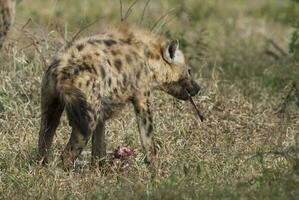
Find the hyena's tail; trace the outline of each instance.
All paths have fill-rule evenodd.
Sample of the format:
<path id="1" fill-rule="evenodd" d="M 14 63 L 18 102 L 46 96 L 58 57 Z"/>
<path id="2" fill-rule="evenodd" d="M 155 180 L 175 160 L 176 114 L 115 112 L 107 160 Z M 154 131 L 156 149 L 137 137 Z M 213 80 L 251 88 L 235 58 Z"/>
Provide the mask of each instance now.
<path id="1" fill-rule="evenodd" d="M 77 88 L 73 86 L 60 86 L 59 89 L 60 95 L 65 105 L 66 112 L 71 126 L 78 129 L 82 134 L 86 136 L 89 135 L 90 131 L 89 123 L 88 106 L 85 95 L 82 92 L 82 91 Z"/>

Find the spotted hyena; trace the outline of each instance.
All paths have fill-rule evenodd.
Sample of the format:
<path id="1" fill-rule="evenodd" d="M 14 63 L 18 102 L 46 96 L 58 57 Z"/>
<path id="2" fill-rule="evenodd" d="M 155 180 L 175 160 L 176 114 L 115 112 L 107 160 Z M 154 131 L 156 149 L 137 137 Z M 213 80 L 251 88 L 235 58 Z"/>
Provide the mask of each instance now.
<path id="1" fill-rule="evenodd" d="M 0 0 L 0 48 L 2 48 L 5 38 L 13 22 L 15 12 L 15 8 L 16 0 Z"/>
<path id="2" fill-rule="evenodd" d="M 168 39 L 137 28 L 121 24 L 118 28 L 110 29 L 92 37 L 82 39 L 63 49 L 56 57 L 45 73 L 42 81 L 41 98 L 41 107 L 42 113 L 38 149 L 44 163 L 47 162 L 47 153 L 50 147 L 64 107 L 72 130 L 69 141 L 62 155 L 62 163 L 65 168 L 69 168 L 85 146 L 92 135 L 92 160 L 104 158 L 106 153 L 105 138 L 105 121 L 128 102 L 132 103 L 135 110 L 142 146 L 149 161 L 155 153 L 155 149 L 152 135 L 153 129 L 153 121 L 150 103 L 153 90 L 161 90 L 181 100 L 186 100 L 198 93 L 200 89 L 199 85 L 191 78 L 189 69 L 183 54 L 179 49 L 178 40 Z"/>

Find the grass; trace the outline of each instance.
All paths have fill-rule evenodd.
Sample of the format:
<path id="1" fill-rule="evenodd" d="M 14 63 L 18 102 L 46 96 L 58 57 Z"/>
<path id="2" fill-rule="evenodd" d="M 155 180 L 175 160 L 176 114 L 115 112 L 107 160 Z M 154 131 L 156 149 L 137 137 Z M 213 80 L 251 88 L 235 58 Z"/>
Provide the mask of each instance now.
<path id="1" fill-rule="evenodd" d="M 40 115 L 39 105 L 41 77 L 45 69 L 44 62 L 48 62 L 63 43 L 64 39 L 69 40 L 79 29 L 98 19 L 97 23 L 85 30 L 80 36 L 89 35 L 99 31 L 107 24 L 118 22 L 120 18 L 119 1 L 73 0 L 58 1 L 28 0 L 18 5 L 15 25 L 0 56 L 0 199 L 296 199 L 299 194 L 299 134 L 298 107 L 292 101 L 284 113 L 276 114 L 275 111 L 289 92 L 290 85 L 299 79 L 298 61 L 288 52 L 289 45 L 294 29 L 291 21 L 298 17 L 299 4 L 294 1 L 265 0 L 257 1 L 227 0 L 225 4 L 215 0 L 186 0 L 150 1 L 142 26 L 149 28 L 163 14 L 173 7 L 177 8 L 172 20 L 167 25 L 159 24 L 154 31 L 179 39 L 197 78 L 203 87 L 203 94 L 195 99 L 207 119 L 201 124 L 190 105 L 157 92 L 153 100 L 155 134 L 159 150 L 154 171 L 149 170 L 142 161 L 135 120 L 130 106 L 109 122 L 107 128 L 107 140 L 108 150 L 120 146 L 128 146 L 136 151 L 136 156 L 129 168 L 120 172 L 106 166 L 101 169 L 89 169 L 89 165 L 77 165 L 73 172 L 65 172 L 59 167 L 60 155 L 68 139 L 70 130 L 64 117 L 55 137 L 49 167 L 42 167 L 35 162 Z M 139 23 L 145 0 L 137 4 L 128 20 L 132 23 Z M 276 42 L 288 55 L 283 56 L 267 42 L 267 38 Z M 83 161 L 90 161 L 90 144 L 79 159 Z M 268 48 L 280 56 L 277 60 L 265 52 Z M 126 9 L 131 1 L 124 1 Z M 32 20 L 23 27 L 31 16 Z M 39 43 L 32 45 L 32 40 Z"/>

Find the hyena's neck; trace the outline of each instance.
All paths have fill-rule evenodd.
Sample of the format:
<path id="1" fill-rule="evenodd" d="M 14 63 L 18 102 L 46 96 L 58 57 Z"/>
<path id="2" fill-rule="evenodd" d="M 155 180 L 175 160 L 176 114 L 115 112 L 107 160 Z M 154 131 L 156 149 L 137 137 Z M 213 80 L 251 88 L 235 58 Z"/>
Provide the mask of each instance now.
<path id="1" fill-rule="evenodd" d="M 148 77 L 146 77 L 150 79 L 150 87 L 154 89 L 159 88 L 166 80 L 168 72 L 164 69 L 161 69 L 161 65 L 164 61 L 161 54 L 161 50 L 162 46 L 161 46 L 166 40 L 165 38 L 150 32 L 146 31 L 142 29 L 134 28 L 125 26 L 120 29 L 120 33 L 124 40 L 129 42 L 133 47 L 139 50 L 138 54 L 142 56 L 145 63 L 144 67 L 148 72 Z"/>

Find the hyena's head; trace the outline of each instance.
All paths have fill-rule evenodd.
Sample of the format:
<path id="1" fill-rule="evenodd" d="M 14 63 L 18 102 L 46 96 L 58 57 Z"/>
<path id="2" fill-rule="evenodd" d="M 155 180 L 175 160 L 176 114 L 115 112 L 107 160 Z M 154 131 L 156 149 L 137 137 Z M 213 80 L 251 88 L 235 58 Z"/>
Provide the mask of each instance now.
<path id="1" fill-rule="evenodd" d="M 165 76 L 161 79 L 159 88 L 171 95 L 181 100 L 189 100 L 190 96 L 194 96 L 200 92 L 200 86 L 192 78 L 190 69 L 186 63 L 185 58 L 181 50 L 179 50 L 179 45 L 178 40 L 171 39 L 163 43 L 161 47 L 161 52 L 162 58 L 159 67 L 161 71 L 160 76 Z"/>

